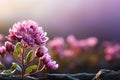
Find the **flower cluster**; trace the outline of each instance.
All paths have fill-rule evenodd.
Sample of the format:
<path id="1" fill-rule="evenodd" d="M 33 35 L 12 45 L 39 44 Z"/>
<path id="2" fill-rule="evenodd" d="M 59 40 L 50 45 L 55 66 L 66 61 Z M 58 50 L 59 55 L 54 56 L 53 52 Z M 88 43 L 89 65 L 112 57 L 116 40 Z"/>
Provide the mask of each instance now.
<path id="1" fill-rule="evenodd" d="M 57 37 L 52 40 L 51 39 L 48 43 L 49 48 L 53 50 L 61 57 L 61 56 L 64 57 L 69 57 L 69 58 L 73 57 L 78 53 L 82 53 L 80 52 L 88 48 L 95 47 L 98 42 L 98 39 L 95 37 L 90 37 L 86 39 L 83 39 L 79 40 L 74 37 L 76 36 L 70 35 L 69 35 L 66 40 L 67 44 L 66 44 L 64 39 L 61 37 Z"/>
<path id="2" fill-rule="evenodd" d="M 39 73 L 43 70 L 47 68 L 49 68 L 53 70 L 56 70 L 58 67 L 58 63 L 57 65 L 56 61 L 52 60 L 52 59 L 48 52 L 48 48 L 46 47 L 46 43 L 48 39 L 47 34 L 47 33 L 43 31 L 42 27 L 39 27 L 36 22 L 29 20 L 28 21 L 18 22 L 18 23 L 13 25 L 13 27 L 9 29 L 9 31 L 10 35 L 6 36 L 7 39 L 11 41 L 10 43 L 9 41 L 6 41 L 4 46 L 1 46 L 0 49 L 0 55 L 1 55 L 3 59 L 2 59 L 3 61 L 1 62 L 4 62 L 4 60 L 9 54 L 16 62 L 17 63 L 13 62 L 12 64 L 10 72 L 11 71 L 10 75 L 11 74 L 13 74 L 17 69 L 18 67 L 19 69 L 18 71 L 22 74 L 20 74 L 23 79 L 26 76 L 30 75 L 31 73 L 34 74 Z M 35 60 L 39 60 L 37 64 L 33 63 Z M 16 43 L 16 45 L 13 45 L 11 42 L 17 42 Z M 0 42 L 2 39 L 2 35 L 0 35 Z M 45 64 L 40 64 L 42 62 Z M 1 64 L 2 66 L 2 63 Z"/>
<path id="3" fill-rule="evenodd" d="M 118 44 L 116 44 L 112 45 L 111 43 L 107 42 L 104 43 L 105 49 L 104 48 L 105 55 L 105 59 L 108 61 L 112 61 L 120 59 L 120 53 L 119 55 L 120 51 L 120 45 Z"/>
<path id="4" fill-rule="evenodd" d="M 91 37 L 84 39 L 79 40 L 74 37 L 76 36 L 70 35 L 67 37 L 67 41 L 70 46 L 74 48 L 78 48 L 77 47 L 85 49 L 86 48 L 91 47 L 95 47 L 98 42 L 98 39 L 95 37 Z"/>
<path id="5" fill-rule="evenodd" d="M 52 60 L 50 54 L 49 56 L 48 49 L 44 46 L 39 47 L 36 51 L 37 52 L 35 52 L 38 57 L 41 57 L 41 59 L 46 66 L 47 67 L 53 70 L 56 70 L 58 68 L 58 64 L 55 63 L 57 62 Z"/>
<path id="6" fill-rule="evenodd" d="M 13 27 L 9 29 L 10 36 L 9 34 L 7 37 L 7 39 L 11 41 L 17 41 L 22 42 L 31 46 L 34 46 L 35 44 L 39 45 L 43 45 L 48 39 L 48 37 L 46 37 L 47 33 L 43 31 L 42 27 L 39 27 L 36 22 L 29 20 L 28 21 L 24 21 L 20 23 L 19 21 L 18 23 L 13 25 Z"/>

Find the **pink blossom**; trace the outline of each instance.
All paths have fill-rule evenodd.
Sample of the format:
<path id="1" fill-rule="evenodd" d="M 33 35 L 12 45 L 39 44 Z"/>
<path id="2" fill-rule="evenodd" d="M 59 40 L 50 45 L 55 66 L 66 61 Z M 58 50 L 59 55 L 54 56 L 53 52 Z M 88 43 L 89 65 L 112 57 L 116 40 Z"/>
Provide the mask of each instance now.
<path id="1" fill-rule="evenodd" d="M 90 38 L 86 39 L 87 44 L 89 47 L 93 47 L 96 46 L 97 42 L 98 44 L 98 39 L 95 37 L 88 37 Z"/>
<path id="2" fill-rule="evenodd" d="M 17 23 L 13 25 L 13 27 L 9 29 L 10 36 L 9 34 L 7 37 L 7 39 L 11 41 L 20 41 L 27 44 L 31 46 L 34 46 L 35 44 L 40 45 L 44 44 L 48 39 L 48 37 L 46 37 L 47 33 L 43 31 L 42 27 L 39 27 L 36 22 L 29 20 L 28 21 L 24 21 L 20 23 L 20 22 Z"/>
<path id="3" fill-rule="evenodd" d="M 42 60 L 44 64 L 48 63 L 51 59 L 51 56 L 49 54 L 45 54 L 42 58 Z"/>
<path id="4" fill-rule="evenodd" d="M 120 49 L 120 45 L 118 44 L 113 45 L 109 44 L 110 45 L 105 46 L 105 51 L 104 49 L 105 55 L 105 59 L 108 61 L 116 60 L 120 58 L 120 53 L 119 55 Z"/>
<path id="5" fill-rule="evenodd" d="M 58 37 L 54 38 L 54 39 L 49 41 L 48 44 L 48 46 L 49 48 L 54 50 L 54 52 L 55 50 L 57 54 L 58 52 L 58 55 L 62 57 L 64 48 L 65 48 L 65 43 L 64 39 L 60 37 Z"/>
<path id="6" fill-rule="evenodd" d="M 53 70 L 56 70 L 57 69 L 59 65 L 55 63 L 57 62 L 55 61 L 50 60 L 46 65 L 47 67 Z"/>
<path id="7" fill-rule="evenodd" d="M 64 52 L 64 57 L 69 58 L 70 58 L 74 57 L 74 53 L 75 54 L 73 50 L 64 50 L 63 54 Z"/>
<path id="8" fill-rule="evenodd" d="M 67 37 L 67 43 L 71 46 L 69 47 L 74 48 L 78 47 L 78 40 L 74 37 L 76 36 L 70 35 Z"/>
<path id="9" fill-rule="evenodd" d="M 48 53 L 46 54 L 42 57 L 43 64 L 44 63 L 45 64 L 47 68 L 49 68 L 53 70 L 56 70 L 58 68 L 58 64 L 55 63 L 57 62 L 52 60 L 50 55 Z"/>
<path id="10" fill-rule="evenodd" d="M 83 49 L 87 48 L 87 46 L 88 48 L 87 43 L 85 39 L 81 39 L 83 40 L 79 40 L 78 43 L 79 47 Z"/>
<path id="11" fill-rule="evenodd" d="M 39 57 L 41 57 L 46 53 L 48 52 L 48 49 L 44 46 L 40 46 L 36 51 L 36 55 Z"/>
<path id="12" fill-rule="evenodd" d="M 49 47 L 58 49 L 59 48 L 63 48 L 65 43 L 63 38 L 59 37 L 54 38 L 53 40 L 49 41 L 48 45 Z"/>
<path id="13" fill-rule="evenodd" d="M 7 41 L 5 43 L 6 51 L 11 52 L 13 52 L 15 47 L 11 42 Z"/>
<path id="14" fill-rule="evenodd" d="M 6 53 L 6 49 L 3 45 L 1 48 L 0 46 L 0 55 L 3 57 Z"/>

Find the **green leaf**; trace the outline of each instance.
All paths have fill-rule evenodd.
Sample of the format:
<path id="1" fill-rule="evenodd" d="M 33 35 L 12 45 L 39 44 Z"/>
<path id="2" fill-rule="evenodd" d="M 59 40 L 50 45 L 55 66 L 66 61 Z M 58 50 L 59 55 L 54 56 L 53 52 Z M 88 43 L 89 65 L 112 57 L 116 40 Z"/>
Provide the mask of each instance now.
<path id="1" fill-rule="evenodd" d="M 21 67 L 17 64 L 17 66 L 16 70 L 21 71 L 22 71 Z"/>
<path id="2" fill-rule="evenodd" d="M 14 73 L 17 68 L 18 63 L 17 65 L 17 63 L 12 63 L 12 65 L 10 69 L 12 74 L 13 73 Z"/>
<path id="3" fill-rule="evenodd" d="M 27 55 L 25 59 L 25 64 L 29 62 L 30 62 L 31 59 L 34 52 L 33 50 L 30 50 Z"/>
<path id="4" fill-rule="evenodd" d="M 22 52 L 22 45 L 19 41 L 16 45 L 13 55 L 14 55 L 17 59 L 19 56 Z"/>
<path id="5" fill-rule="evenodd" d="M 25 74 L 29 74 L 35 70 L 36 70 L 37 66 L 38 65 L 33 65 L 29 66 L 25 71 Z"/>

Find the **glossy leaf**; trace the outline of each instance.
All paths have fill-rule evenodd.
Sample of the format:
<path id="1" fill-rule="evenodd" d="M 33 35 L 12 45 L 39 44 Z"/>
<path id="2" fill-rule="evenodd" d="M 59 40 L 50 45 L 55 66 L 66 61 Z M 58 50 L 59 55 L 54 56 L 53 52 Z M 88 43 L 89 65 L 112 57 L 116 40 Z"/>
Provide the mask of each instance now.
<path id="1" fill-rule="evenodd" d="M 22 71 L 21 67 L 17 64 L 17 66 L 16 70 L 21 71 Z"/>
<path id="2" fill-rule="evenodd" d="M 29 74 L 35 70 L 36 70 L 37 66 L 38 65 L 33 65 L 29 66 L 25 71 L 25 74 Z"/>
<path id="3" fill-rule="evenodd" d="M 25 59 L 25 64 L 29 62 L 30 62 L 31 59 L 34 52 L 33 50 L 30 50 L 27 55 Z"/>
<path id="4" fill-rule="evenodd" d="M 22 52 L 22 45 L 19 41 L 16 45 L 16 47 L 13 54 L 17 59 Z"/>
<path id="5" fill-rule="evenodd" d="M 12 63 L 12 65 L 10 69 L 12 74 L 13 73 L 14 73 L 17 68 L 18 63 L 17 65 L 17 63 Z"/>

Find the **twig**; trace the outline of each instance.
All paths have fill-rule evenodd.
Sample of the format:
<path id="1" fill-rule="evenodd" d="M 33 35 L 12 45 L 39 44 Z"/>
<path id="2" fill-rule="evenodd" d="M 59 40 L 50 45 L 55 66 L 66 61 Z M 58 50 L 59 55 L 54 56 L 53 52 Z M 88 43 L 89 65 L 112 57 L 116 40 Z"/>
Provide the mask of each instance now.
<path id="1" fill-rule="evenodd" d="M 38 72 L 41 64 L 41 59 L 39 59 L 39 62 L 37 66 L 36 72 Z"/>
<path id="2" fill-rule="evenodd" d="M 24 62 L 24 50 L 23 48 L 22 57 L 22 80 L 24 77 L 24 65 L 25 67 Z"/>

